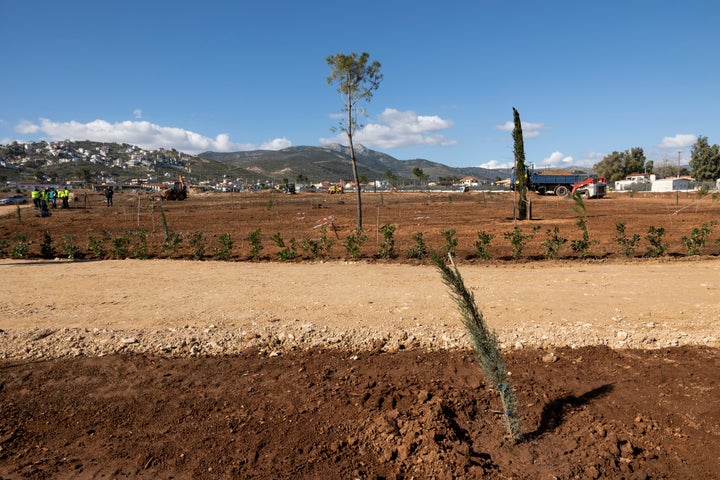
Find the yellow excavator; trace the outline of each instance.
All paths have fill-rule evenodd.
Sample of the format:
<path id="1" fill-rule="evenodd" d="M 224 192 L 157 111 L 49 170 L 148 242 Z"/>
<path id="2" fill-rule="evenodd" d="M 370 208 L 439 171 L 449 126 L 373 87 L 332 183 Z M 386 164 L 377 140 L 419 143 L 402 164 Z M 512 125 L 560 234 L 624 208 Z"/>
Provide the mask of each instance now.
<path id="1" fill-rule="evenodd" d="M 183 179 L 182 175 L 179 175 L 178 181 L 174 182 L 173 186 L 163 191 L 161 195 L 163 200 L 185 200 L 187 197 L 187 187 Z"/>

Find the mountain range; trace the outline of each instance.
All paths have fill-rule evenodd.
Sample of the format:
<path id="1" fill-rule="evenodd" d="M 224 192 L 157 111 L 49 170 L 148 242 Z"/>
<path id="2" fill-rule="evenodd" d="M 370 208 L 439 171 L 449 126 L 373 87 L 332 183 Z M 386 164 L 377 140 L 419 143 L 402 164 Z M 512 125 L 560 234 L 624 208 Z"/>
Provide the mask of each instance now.
<path id="1" fill-rule="evenodd" d="M 290 180 L 317 183 L 323 181 L 352 181 L 352 167 L 349 147 L 336 144 L 321 146 L 297 146 L 276 151 L 266 150 L 231 152 L 205 152 L 198 155 L 191 155 L 172 149 L 145 150 L 135 145 L 88 141 L 67 141 L 13 143 L 0 146 L 0 177 L 9 180 L 35 179 L 50 181 L 76 181 L 83 178 L 85 182 L 121 182 L 136 178 L 164 179 L 183 174 L 190 182 L 243 179 L 245 183 Z M 400 182 L 413 182 L 419 179 L 447 183 L 469 176 L 475 177 L 483 183 L 510 177 L 510 169 L 489 169 L 477 167 L 455 168 L 425 159 L 399 160 L 389 155 L 357 145 L 355 151 L 359 175 L 368 181 L 393 179 Z"/>
<path id="2" fill-rule="evenodd" d="M 305 146 L 291 147 L 276 151 L 262 150 L 235 152 L 202 152 L 198 157 L 223 163 L 230 167 L 230 176 L 279 179 L 283 178 L 294 179 L 301 174 L 314 182 L 325 180 L 331 181 L 352 180 L 352 171 L 349 147 L 336 144 L 321 147 Z M 386 172 L 390 172 L 400 179 L 413 180 L 418 178 L 413 171 L 420 168 L 428 180 L 435 181 L 445 178 L 461 178 L 470 175 L 481 180 L 492 181 L 510 176 L 510 169 L 488 169 L 477 167 L 455 168 L 424 159 L 399 160 L 389 155 L 360 146 L 354 147 L 359 176 L 364 176 L 369 180 L 381 180 L 386 178 Z"/>

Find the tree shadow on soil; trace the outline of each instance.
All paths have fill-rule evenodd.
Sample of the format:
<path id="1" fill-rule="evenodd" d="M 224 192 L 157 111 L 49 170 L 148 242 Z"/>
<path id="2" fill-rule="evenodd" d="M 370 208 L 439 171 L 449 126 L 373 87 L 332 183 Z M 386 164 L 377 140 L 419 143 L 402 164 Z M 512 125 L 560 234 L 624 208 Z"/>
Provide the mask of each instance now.
<path id="1" fill-rule="evenodd" d="M 538 428 L 534 431 L 529 433 L 523 437 L 527 440 L 532 440 L 538 438 L 547 433 L 551 432 L 561 425 L 566 412 L 574 408 L 590 403 L 594 399 L 607 395 L 614 389 L 614 384 L 606 384 L 587 392 L 580 396 L 568 395 L 553 400 L 544 406 L 542 411 Z"/>

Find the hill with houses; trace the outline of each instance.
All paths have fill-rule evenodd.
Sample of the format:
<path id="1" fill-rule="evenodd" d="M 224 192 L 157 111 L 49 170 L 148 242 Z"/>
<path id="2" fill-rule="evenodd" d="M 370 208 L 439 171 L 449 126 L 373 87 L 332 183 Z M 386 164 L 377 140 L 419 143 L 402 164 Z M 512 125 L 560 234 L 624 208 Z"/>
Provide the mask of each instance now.
<path id="1" fill-rule="evenodd" d="M 181 174 L 191 184 L 213 186 L 229 184 L 243 186 L 302 180 L 307 183 L 352 181 L 352 173 L 349 148 L 341 145 L 331 145 L 319 147 L 304 146 L 292 147 L 277 151 L 263 150 L 236 152 L 205 152 L 198 155 L 191 155 L 172 149 L 144 149 L 135 145 L 86 141 L 65 141 L 49 142 L 41 141 L 0 145 L 0 181 L 11 184 L 22 181 L 52 182 L 64 184 L 157 183 L 173 181 Z M 356 152 L 359 175 L 368 181 L 384 181 L 391 177 L 399 184 L 412 184 L 416 182 L 453 184 L 468 176 L 481 184 L 509 177 L 510 169 L 486 169 L 478 167 L 455 168 L 425 159 L 399 160 L 386 154 L 358 146 Z"/>

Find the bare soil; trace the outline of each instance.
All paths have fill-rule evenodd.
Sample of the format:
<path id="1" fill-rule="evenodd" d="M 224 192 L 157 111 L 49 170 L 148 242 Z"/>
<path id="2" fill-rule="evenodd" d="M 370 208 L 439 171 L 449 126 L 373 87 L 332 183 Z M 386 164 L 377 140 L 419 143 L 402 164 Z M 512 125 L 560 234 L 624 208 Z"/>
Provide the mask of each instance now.
<path id="1" fill-rule="evenodd" d="M 0 237 L 11 247 L 19 233 L 30 237 L 28 260 L 0 259 L 0 478 L 513 478 L 517 479 L 654 478 L 720 479 L 720 357 L 717 313 L 720 306 L 720 266 L 714 230 L 700 256 L 689 256 L 681 238 L 718 218 L 720 207 L 713 196 L 685 194 L 618 196 L 585 203 L 592 247 L 589 258 L 580 259 L 566 244 L 558 260 L 546 260 L 542 243 L 555 225 L 568 239 L 580 239 L 572 200 L 533 196 L 533 220 L 517 223 L 526 233 L 541 227 L 517 261 L 503 233 L 513 230 L 512 194 L 366 194 L 366 241 L 359 259 L 350 259 L 342 243 L 355 227 L 354 196 L 257 194 L 196 195 L 183 202 L 158 204 L 129 193 L 117 194 L 114 207 L 104 207 L 101 196 L 91 194 L 47 218 L 36 217 L 32 208 L 5 207 L 0 213 Z M 420 231 L 431 248 L 441 249 L 446 229 L 454 229 L 458 239 L 456 262 L 491 327 L 497 331 L 515 385 L 525 438 L 517 445 L 505 438 L 498 399 L 474 359 L 459 316 L 438 275 L 426 260 L 406 259 L 405 253 Z M 87 246 L 89 237 L 135 235 L 139 228 L 147 229 L 149 260 L 115 260 L 109 241 L 105 259 L 96 262 Z M 300 250 L 293 261 L 281 262 L 271 236 L 318 239 L 322 224 L 335 243 L 324 260 Z M 643 236 L 632 259 L 622 255 L 615 240 L 617 221 Z M 645 258 L 648 227 L 663 227 L 668 248 L 662 258 Z M 380 259 L 378 226 L 394 224 L 397 256 Z M 211 260 L 218 238 L 227 231 L 235 241 L 231 262 Z M 478 259 L 474 245 L 479 231 L 492 232 L 491 260 Z M 176 252 L 161 251 L 164 218 L 169 230 L 185 239 Z M 204 261 L 190 261 L 195 253 L 187 241 L 197 231 L 208 238 Z M 252 260 L 247 235 L 259 227 L 264 248 L 260 260 Z M 80 247 L 83 261 L 63 259 L 62 237 Z M 56 258 L 42 258 L 43 232 L 51 233 Z"/>

